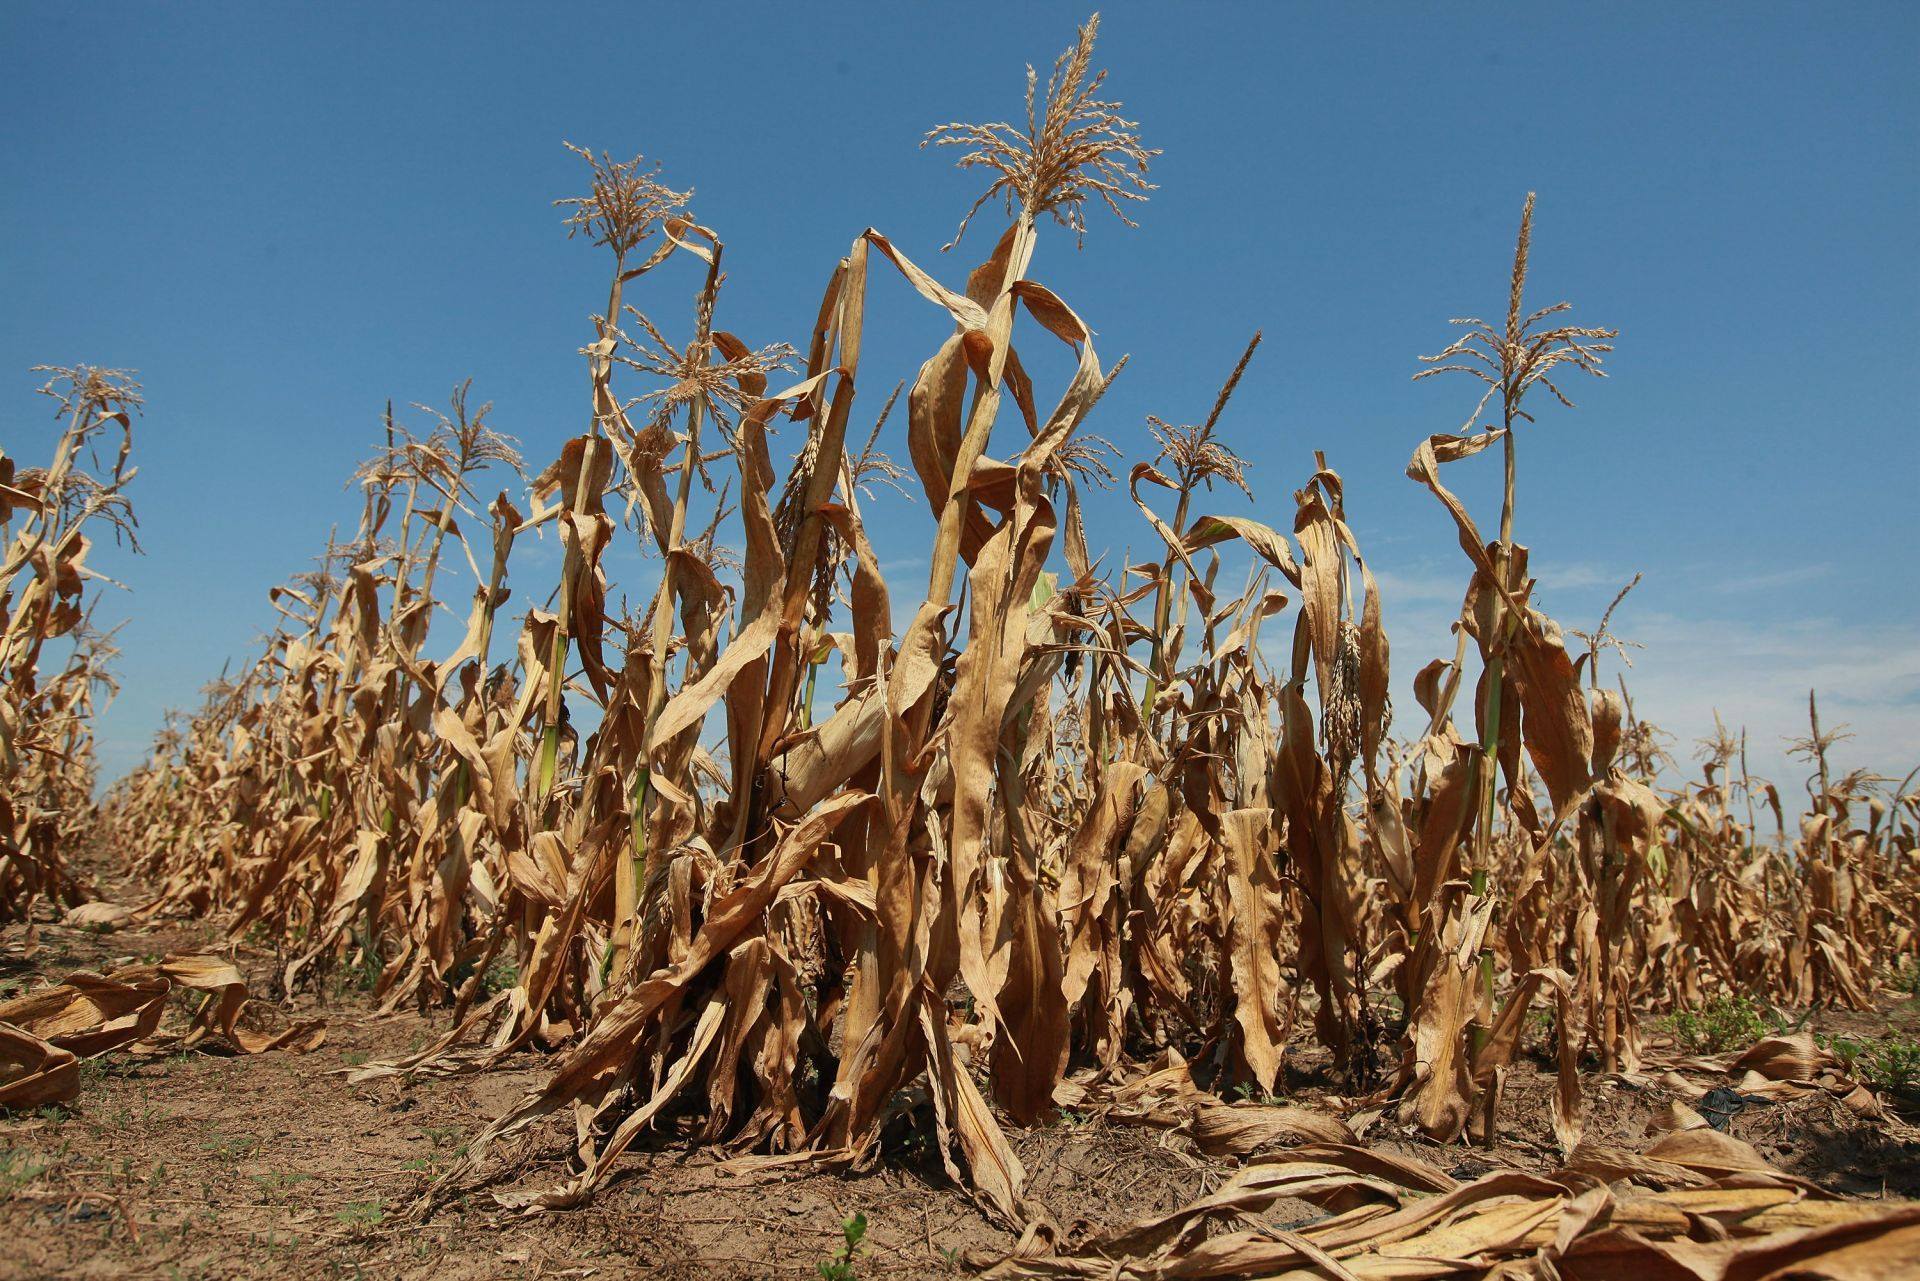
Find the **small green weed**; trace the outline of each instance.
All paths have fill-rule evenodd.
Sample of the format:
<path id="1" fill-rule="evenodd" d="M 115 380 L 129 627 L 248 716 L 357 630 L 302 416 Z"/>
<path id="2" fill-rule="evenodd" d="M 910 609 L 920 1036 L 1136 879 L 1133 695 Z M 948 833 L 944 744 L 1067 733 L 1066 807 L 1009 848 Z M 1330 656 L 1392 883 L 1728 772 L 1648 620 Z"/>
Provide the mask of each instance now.
<path id="1" fill-rule="evenodd" d="M 1715 998 L 1696 1008 L 1676 1011 L 1664 1020 L 1665 1026 L 1679 1043 L 1691 1052 L 1716 1054 L 1747 1047 L 1778 1029 L 1781 1024 L 1764 1007 L 1745 996 Z"/>
<path id="2" fill-rule="evenodd" d="M 517 963 L 511 958 L 502 957 L 496 959 L 483 976 L 482 987 L 490 995 L 510 990 L 519 984 L 519 973 Z"/>
<path id="3" fill-rule="evenodd" d="M 854 1264 L 867 1229 L 867 1219 L 863 1211 L 841 1222 L 844 1243 L 831 1260 L 819 1263 L 816 1268 L 823 1281 L 857 1281 Z"/>
<path id="4" fill-rule="evenodd" d="M 460 1127 L 453 1125 L 444 1125 L 440 1126 L 421 1126 L 421 1133 L 430 1140 L 435 1147 L 442 1147 L 451 1144 L 460 1135 Z"/>
<path id="5" fill-rule="evenodd" d="M 1920 1081 L 1920 1041 L 1905 1036 L 1856 1038 L 1819 1036 L 1815 1039 L 1838 1058 L 1847 1073 L 1876 1088 L 1894 1091 L 1906 1091 Z"/>
<path id="6" fill-rule="evenodd" d="M 1892 987 L 1910 997 L 1920 997 L 1920 958 L 1906 958 L 1892 974 Z"/>
<path id="7" fill-rule="evenodd" d="M 348 997 L 355 993 L 370 993 L 375 989 L 384 969 L 384 963 L 376 948 L 371 945 L 364 926 L 356 926 L 352 932 L 353 952 L 350 959 L 335 969 L 330 978 L 331 993 L 336 1000 Z"/>
<path id="8" fill-rule="evenodd" d="M 264 1174 L 255 1174 L 250 1176 L 264 1195 L 283 1193 L 294 1186 L 311 1180 L 311 1174 L 295 1172 L 269 1172 Z"/>
<path id="9" fill-rule="evenodd" d="M 261 1145 L 260 1138 L 249 1136 L 223 1136 L 215 1133 L 210 1140 L 199 1145 L 202 1150 L 215 1154 L 221 1161 L 230 1164 L 251 1156 Z"/>

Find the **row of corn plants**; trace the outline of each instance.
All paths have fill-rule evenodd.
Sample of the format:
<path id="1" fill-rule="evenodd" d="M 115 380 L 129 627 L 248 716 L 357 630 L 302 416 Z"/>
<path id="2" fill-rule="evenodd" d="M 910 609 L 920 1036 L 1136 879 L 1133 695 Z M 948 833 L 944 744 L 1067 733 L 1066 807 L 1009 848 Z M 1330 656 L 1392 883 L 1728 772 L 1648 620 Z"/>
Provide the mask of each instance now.
<path id="1" fill-rule="evenodd" d="M 133 511 L 125 491 L 136 470 L 131 464 L 132 418 L 143 404 L 139 387 L 125 371 L 83 366 L 35 369 L 47 378 L 40 393 L 53 401 L 54 444 L 45 466 L 33 465 L 0 447 L 0 924 L 33 924 L 39 904 L 78 906 L 90 895 L 74 856 L 93 834 L 95 771 L 93 726 L 96 714 L 114 690 L 110 667 L 116 653 L 111 633 L 93 624 L 98 582 L 108 581 L 87 564 L 93 536 L 105 530 L 137 549 Z"/>
<path id="2" fill-rule="evenodd" d="M 1579 1136 L 1581 1063 L 1629 1071 L 1643 1053 L 1650 1015 L 1728 985 L 1777 1001 L 1863 1004 L 1916 943 L 1915 794 L 1868 775 L 1832 776 L 1816 714 L 1806 812 L 1791 832 L 1779 790 L 1745 773 L 1743 744 L 1723 733 L 1687 782 L 1601 661 L 1619 650 L 1605 619 L 1579 645 L 1536 605 L 1517 455 L 1556 447 L 1534 420 L 1602 366 L 1615 334 L 1526 302 L 1533 207 L 1528 197 L 1501 319 L 1469 322 L 1418 373 L 1476 382 L 1461 427 L 1419 441 L 1407 469 L 1463 555 L 1459 620 L 1395 718 L 1384 602 L 1335 468 L 1321 455 L 1287 502 L 1255 498 L 1232 395 L 1260 342 L 1221 357 L 1225 383 L 1205 415 L 1150 419 L 1153 454 L 1131 464 L 1093 430 L 1113 377 L 1088 323 L 1035 272 L 1042 240 L 1083 237 L 1101 205 L 1123 220 L 1150 194 L 1150 150 L 1092 67 L 1093 21 L 1007 124 L 941 126 L 928 137 L 990 180 L 950 249 L 999 233 L 973 270 L 947 281 L 870 228 L 834 263 L 803 343 L 756 345 L 726 328 L 725 242 L 651 166 L 581 150 L 589 190 L 561 203 L 567 225 L 607 266 L 607 300 L 585 336 L 582 427 L 536 475 L 466 392 L 410 429 L 389 411 L 385 442 L 358 474 L 357 523 L 273 598 L 281 620 L 252 663 L 169 724 L 148 764 L 114 787 L 106 819 L 158 894 L 147 910 L 212 914 L 281 948 L 288 988 L 340 970 L 366 975 L 379 1003 L 442 1011 L 443 1038 L 371 1073 L 475 1072 L 527 1048 L 556 1053 L 552 1076 L 484 1130 L 447 1182 L 471 1175 L 494 1143 L 561 1109 L 576 1120 L 577 1173 L 531 1199 L 552 1207 L 586 1198 L 657 1117 L 691 1109 L 708 1141 L 860 1167 L 911 1123 L 993 1214 L 1019 1221 L 1026 1174 L 1002 1130 L 1052 1115 L 1064 1080 L 1116 1080 L 1140 1059 L 1173 1048 L 1211 1089 L 1283 1090 L 1300 1045 L 1322 1046 L 1342 1080 L 1431 1137 L 1490 1136 L 1530 1012 L 1550 1010 L 1562 1081 L 1553 1121 L 1567 1145 Z M 868 311 L 932 306 L 952 330 L 901 389 L 861 367 Z M 895 482 L 926 500 L 925 586 L 883 576 L 866 515 Z M 1089 548 L 1081 507 L 1089 488 L 1125 484 L 1153 553 L 1120 565 Z M 615 596 L 607 553 L 632 542 L 658 566 L 638 599 Z M 1500 509 L 1472 512 L 1448 476 L 1498 457 Z M 1071 363 L 1059 386 L 1041 386 L 1020 352 L 1060 343 Z M 691 314 L 655 323 L 660 279 L 695 280 Z M 551 536 L 561 556 L 543 575 L 515 551 Z M 451 559 L 474 584 L 464 610 L 442 599 Z M 465 622 L 454 638 L 428 624 L 442 607 Z M 883 451 L 903 426 L 906 466 Z"/>

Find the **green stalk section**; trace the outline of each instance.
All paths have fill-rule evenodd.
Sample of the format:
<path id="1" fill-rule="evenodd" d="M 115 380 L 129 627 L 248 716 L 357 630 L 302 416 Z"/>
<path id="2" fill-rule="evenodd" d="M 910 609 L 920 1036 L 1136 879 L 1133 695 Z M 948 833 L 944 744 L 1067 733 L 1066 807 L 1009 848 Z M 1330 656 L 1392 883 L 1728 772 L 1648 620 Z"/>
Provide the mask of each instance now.
<path id="1" fill-rule="evenodd" d="M 804 691 L 798 717 L 800 728 L 804 730 L 812 727 L 812 711 L 816 688 L 817 676 L 823 663 L 810 658 L 804 687 Z"/>
<path id="2" fill-rule="evenodd" d="M 706 407 L 705 393 L 696 393 L 689 404 L 687 437 L 666 544 L 661 582 L 654 606 L 649 691 L 639 760 L 630 797 L 630 842 L 615 871 L 615 905 L 609 953 L 609 972 L 618 975 L 630 954 L 642 887 L 651 870 L 647 809 L 651 802 L 650 755 L 645 741 L 667 700 L 667 656 L 671 641 L 677 588 L 675 554 L 679 551 L 685 535 L 692 482 L 699 465 L 701 429 Z M 690 351 L 704 359 L 710 345 L 713 305 L 721 276 L 722 246 L 715 240 L 701 297 L 695 339 Z"/>
<path id="3" fill-rule="evenodd" d="M 1164 650 L 1170 618 L 1173 594 L 1168 591 L 1170 577 L 1176 572 L 1177 557 L 1170 549 L 1162 565 L 1162 576 L 1156 595 L 1151 661 L 1142 709 L 1150 730 L 1153 723 L 1155 701 L 1167 674 L 1163 669 L 1168 663 Z M 1184 538 L 1192 487 L 1191 478 L 1183 476 L 1172 529 L 1177 540 Z M 1184 597 L 1185 585 L 1185 568 L 1181 565 L 1182 581 L 1179 591 Z"/>

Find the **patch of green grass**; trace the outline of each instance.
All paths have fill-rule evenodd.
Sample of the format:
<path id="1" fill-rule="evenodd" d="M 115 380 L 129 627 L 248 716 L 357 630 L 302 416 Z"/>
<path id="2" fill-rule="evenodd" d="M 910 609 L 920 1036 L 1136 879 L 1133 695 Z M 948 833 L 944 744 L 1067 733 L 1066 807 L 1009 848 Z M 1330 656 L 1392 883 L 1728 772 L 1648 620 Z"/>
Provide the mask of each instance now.
<path id="1" fill-rule="evenodd" d="M 282 1236 L 277 1231 L 269 1230 L 263 1234 L 254 1232 L 248 1232 L 246 1239 L 250 1248 L 288 1259 L 293 1258 L 300 1239 L 297 1235 Z"/>
<path id="2" fill-rule="evenodd" d="M 36 1154 L 26 1150 L 8 1148 L 0 1150 L 0 1198 L 8 1196 L 29 1184 L 45 1171 L 46 1165 L 38 1161 Z"/>
<path id="3" fill-rule="evenodd" d="M 261 1145 L 260 1138 L 249 1136 L 222 1136 L 216 1132 L 209 1140 L 200 1145 L 202 1150 L 212 1153 L 222 1161 L 230 1164 L 251 1156 Z"/>
<path id="4" fill-rule="evenodd" d="M 0 1202 L 8 1199 L 60 1164 L 71 1146 L 64 1143 L 54 1153 L 45 1156 L 28 1148 L 0 1148 Z"/>
<path id="5" fill-rule="evenodd" d="M 350 957 L 335 966 L 328 979 L 329 992 L 333 999 L 339 1000 L 355 993 L 369 993 L 374 990 L 384 969 L 384 962 L 376 948 L 372 946 L 363 926 L 357 926 L 352 932 Z"/>
<path id="6" fill-rule="evenodd" d="M 383 1221 L 386 1215 L 384 1200 L 350 1203 L 333 1214 L 335 1219 L 351 1227 L 369 1227 L 377 1225 Z"/>
<path id="7" fill-rule="evenodd" d="M 1676 1011 L 1662 1020 L 1667 1029 L 1682 1046 L 1691 1052 L 1717 1054 L 1744 1048 L 1779 1029 L 1779 1021 L 1762 1005 L 1744 996 L 1717 997 L 1698 1007 Z"/>
<path id="8" fill-rule="evenodd" d="M 264 1196 L 283 1194 L 292 1187 L 311 1180 L 311 1174 L 295 1172 L 269 1172 L 262 1174 L 255 1174 L 250 1176 Z"/>
<path id="9" fill-rule="evenodd" d="M 135 1065 L 125 1060 L 112 1060 L 103 1058 L 81 1059 L 80 1066 L 81 1091 L 84 1095 L 107 1080 L 127 1076 Z"/>

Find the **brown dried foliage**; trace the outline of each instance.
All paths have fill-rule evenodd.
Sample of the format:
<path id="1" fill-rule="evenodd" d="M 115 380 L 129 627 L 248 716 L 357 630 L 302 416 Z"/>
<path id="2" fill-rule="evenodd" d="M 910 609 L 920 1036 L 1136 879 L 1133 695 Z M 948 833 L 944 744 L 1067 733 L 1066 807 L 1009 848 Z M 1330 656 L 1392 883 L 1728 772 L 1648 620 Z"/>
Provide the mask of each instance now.
<path id="1" fill-rule="evenodd" d="M 870 229 L 834 265 L 808 342 L 755 347 L 721 328 L 723 242 L 648 172 L 591 156 L 592 194 L 567 203 L 570 226 L 610 251 L 610 298 L 586 349 L 589 425 L 520 494 L 479 506 L 475 468 L 518 459 L 457 399 L 422 442 L 397 430 L 362 479 L 358 527 L 275 599 L 284 620 L 254 664 L 168 730 L 149 765 L 115 788 L 109 818 L 165 892 L 152 909 L 210 913 L 284 943 L 290 985 L 346 963 L 375 974 L 378 999 L 447 1010 L 444 1040 L 370 1074 L 471 1072 L 531 1046 L 558 1054 L 551 1078 L 490 1125 L 434 1195 L 470 1181 L 497 1142 L 563 1109 L 576 1121 L 576 1176 L 525 1201 L 552 1208 L 585 1198 L 668 1108 L 693 1111 L 707 1139 L 739 1152 L 864 1166 L 903 1113 L 998 1219 L 1025 1224 L 1024 1173 L 1000 1127 L 1032 1124 L 1088 1091 L 1138 1089 L 1140 1061 L 1176 1050 L 1201 1074 L 1175 1093 L 1282 1088 L 1290 1046 L 1311 1035 L 1367 1109 L 1441 1140 L 1487 1131 L 1532 1006 L 1551 1007 L 1561 1080 L 1554 1125 L 1570 1156 L 1580 1138 L 1580 1058 L 1628 1072 L 1646 1058 L 1645 1016 L 1727 986 L 1780 1001 L 1870 1002 L 1877 976 L 1914 951 L 1916 798 L 1865 778 L 1830 779 L 1817 724 L 1810 813 L 1788 834 L 1778 793 L 1714 752 L 1699 782 L 1664 783 L 1653 733 L 1597 675 L 1609 619 L 1576 657 L 1540 610 L 1514 528 L 1514 436 L 1532 422 L 1525 394 L 1573 369 L 1595 374 L 1614 334 L 1522 311 L 1534 206 L 1527 200 L 1503 326 L 1475 322 L 1420 375 L 1461 369 L 1487 384 L 1463 431 L 1421 441 L 1407 470 L 1448 512 L 1467 564 L 1452 654 L 1419 672 L 1413 737 L 1394 739 L 1383 599 L 1324 457 L 1272 523 L 1262 520 L 1223 419 L 1252 343 L 1199 428 L 1151 420 L 1158 453 L 1128 471 L 1128 488 L 1160 549 L 1141 565 L 1097 568 L 1082 531 L 1080 486 L 1105 472 L 1088 424 L 1112 375 L 1074 309 L 1028 274 L 1042 213 L 1081 233 L 1085 200 L 1137 201 L 1150 155 L 1091 72 L 1091 22 L 1041 94 L 1031 76 L 1026 127 L 947 125 L 931 136 L 999 175 L 982 198 L 1005 196 L 1010 222 L 984 262 L 950 288 Z M 1467 1185 L 1340 1147 L 1243 1172 L 1238 1209 L 1309 1184 L 1354 1215 L 1298 1235 L 1198 1233 L 1227 1192 L 1108 1244 L 1140 1275 L 1209 1275 L 1226 1266 L 1339 1271 L 1370 1240 L 1433 1259 L 1499 1261 L 1546 1250 L 1568 1276 L 1661 1254 L 1704 1214 L 1729 1227 L 1710 1248 L 1738 1258 L 1756 1232 L 1803 1231 L 1807 1250 L 1912 1232 L 1910 1217 L 1826 1216 L 1746 1186 L 1616 1198 L 1585 1175 Z M 906 454 L 935 520 L 926 593 L 896 609 L 863 515 L 871 482 L 909 474 L 849 439 L 873 272 L 944 312 L 953 330 L 917 371 L 906 398 Z M 684 345 L 623 304 L 624 288 L 672 260 L 704 278 Z M 621 507 L 664 570 L 638 618 L 616 616 L 603 566 Z M 535 584 L 508 654 L 493 642 L 516 545 L 550 526 L 565 553 L 556 581 Z M 450 544 L 479 582 L 460 643 L 441 659 L 423 655 L 438 560 Z M 1488 539 L 1441 474 L 1499 443 L 1508 467 L 1498 537 Z M 1066 344 L 1075 370 L 1044 409 L 1015 340 Z M 1007 1275 L 1116 1275 L 1047 1249 L 1004 1264 Z M 1299 1118 L 1213 1116 L 1210 1143 L 1247 1130 L 1302 1135 Z M 804 435 L 782 480 L 769 441 L 778 419 Z M 1220 583 L 1223 542 L 1253 566 L 1237 591 Z M 840 693 L 824 710 L 819 677 L 838 659 Z M 1021 429 L 994 435 L 1009 396 Z"/>

